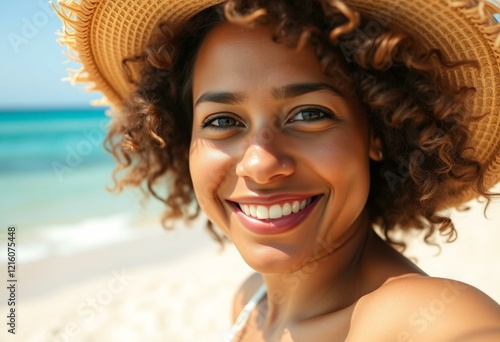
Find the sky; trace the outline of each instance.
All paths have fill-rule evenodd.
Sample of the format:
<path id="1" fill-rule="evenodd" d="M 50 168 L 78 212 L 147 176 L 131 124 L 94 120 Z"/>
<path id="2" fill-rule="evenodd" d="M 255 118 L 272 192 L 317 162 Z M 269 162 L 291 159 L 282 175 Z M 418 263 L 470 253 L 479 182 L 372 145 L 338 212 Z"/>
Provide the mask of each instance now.
<path id="1" fill-rule="evenodd" d="M 101 97 L 98 93 L 88 93 L 84 91 L 84 85 L 71 86 L 69 82 L 63 82 L 62 78 L 66 77 L 68 67 L 77 68 L 77 63 L 67 63 L 68 59 L 61 52 L 65 49 L 56 42 L 57 37 L 55 32 L 63 26 L 59 19 L 50 6 L 48 0 L 1 0 L 0 15 L 0 109 L 40 109 L 63 108 L 88 107 L 91 99 L 97 99 Z"/>

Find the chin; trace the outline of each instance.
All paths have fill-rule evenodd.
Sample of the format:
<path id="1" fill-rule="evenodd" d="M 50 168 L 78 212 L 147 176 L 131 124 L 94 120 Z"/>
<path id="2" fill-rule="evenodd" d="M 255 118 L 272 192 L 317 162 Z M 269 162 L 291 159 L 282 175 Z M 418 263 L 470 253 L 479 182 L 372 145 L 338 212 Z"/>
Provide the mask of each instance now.
<path id="1" fill-rule="evenodd" d="M 278 244 L 268 245 L 256 244 L 252 246 L 239 246 L 235 244 L 241 255 L 248 265 L 257 272 L 264 274 L 288 274 L 296 272 L 303 268 L 312 257 L 307 257 L 304 253 L 304 248 L 301 246 L 300 250 L 286 246 L 281 246 Z"/>

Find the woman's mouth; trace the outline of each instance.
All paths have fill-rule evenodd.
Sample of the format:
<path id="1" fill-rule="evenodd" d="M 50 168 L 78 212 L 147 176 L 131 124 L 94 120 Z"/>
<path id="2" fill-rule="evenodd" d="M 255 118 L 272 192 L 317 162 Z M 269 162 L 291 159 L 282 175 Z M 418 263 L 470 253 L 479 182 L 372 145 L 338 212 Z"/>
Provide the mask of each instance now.
<path id="1" fill-rule="evenodd" d="M 321 195 L 315 195 L 310 197 L 299 199 L 282 200 L 278 203 L 262 204 L 247 204 L 229 201 L 238 218 L 243 225 L 255 233 L 262 234 L 281 234 L 294 228 L 310 214 Z"/>

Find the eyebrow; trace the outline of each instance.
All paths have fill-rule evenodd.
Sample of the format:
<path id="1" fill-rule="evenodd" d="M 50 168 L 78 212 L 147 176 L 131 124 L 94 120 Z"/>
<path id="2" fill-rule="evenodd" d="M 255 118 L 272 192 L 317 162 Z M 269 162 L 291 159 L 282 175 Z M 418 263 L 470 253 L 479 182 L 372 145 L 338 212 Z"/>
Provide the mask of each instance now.
<path id="1" fill-rule="evenodd" d="M 284 99 L 296 97 L 310 93 L 315 92 L 321 91 L 325 91 L 331 93 L 336 96 L 344 97 L 341 91 L 335 87 L 327 83 L 321 82 L 316 82 L 314 83 L 299 83 L 287 85 L 279 88 L 273 88 L 272 92 L 273 96 L 277 99 Z"/>
<path id="2" fill-rule="evenodd" d="M 204 102 L 211 102 L 225 104 L 235 104 L 243 102 L 246 96 L 242 93 L 220 92 L 205 92 L 197 99 L 194 106 L 197 106 Z"/>
<path id="3" fill-rule="evenodd" d="M 277 88 L 278 87 L 272 89 L 272 96 L 277 99 L 286 99 L 296 97 L 314 92 L 325 91 L 337 96 L 345 97 L 344 96 L 341 91 L 332 85 L 322 82 L 315 82 L 311 83 L 299 83 L 287 85 Z M 225 104 L 233 104 L 242 103 L 246 97 L 244 93 L 220 92 L 205 92 L 197 99 L 194 105 L 195 107 L 204 102 L 209 102 Z"/>

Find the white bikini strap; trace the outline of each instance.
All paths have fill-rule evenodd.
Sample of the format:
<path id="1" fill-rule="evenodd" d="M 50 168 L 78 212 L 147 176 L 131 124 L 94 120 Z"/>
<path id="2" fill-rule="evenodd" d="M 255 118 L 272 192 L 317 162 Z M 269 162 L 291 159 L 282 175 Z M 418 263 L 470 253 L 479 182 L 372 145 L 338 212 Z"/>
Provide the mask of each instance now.
<path id="1" fill-rule="evenodd" d="M 263 283 L 258 290 L 251 298 L 240 313 L 231 329 L 224 339 L 224 342 L 233 342 L 236 336 L 236 334 L 242 330 L 246 324 L 250 316 L 250 314 L 264 296 L 266 293 L 266 288 Z"/>

